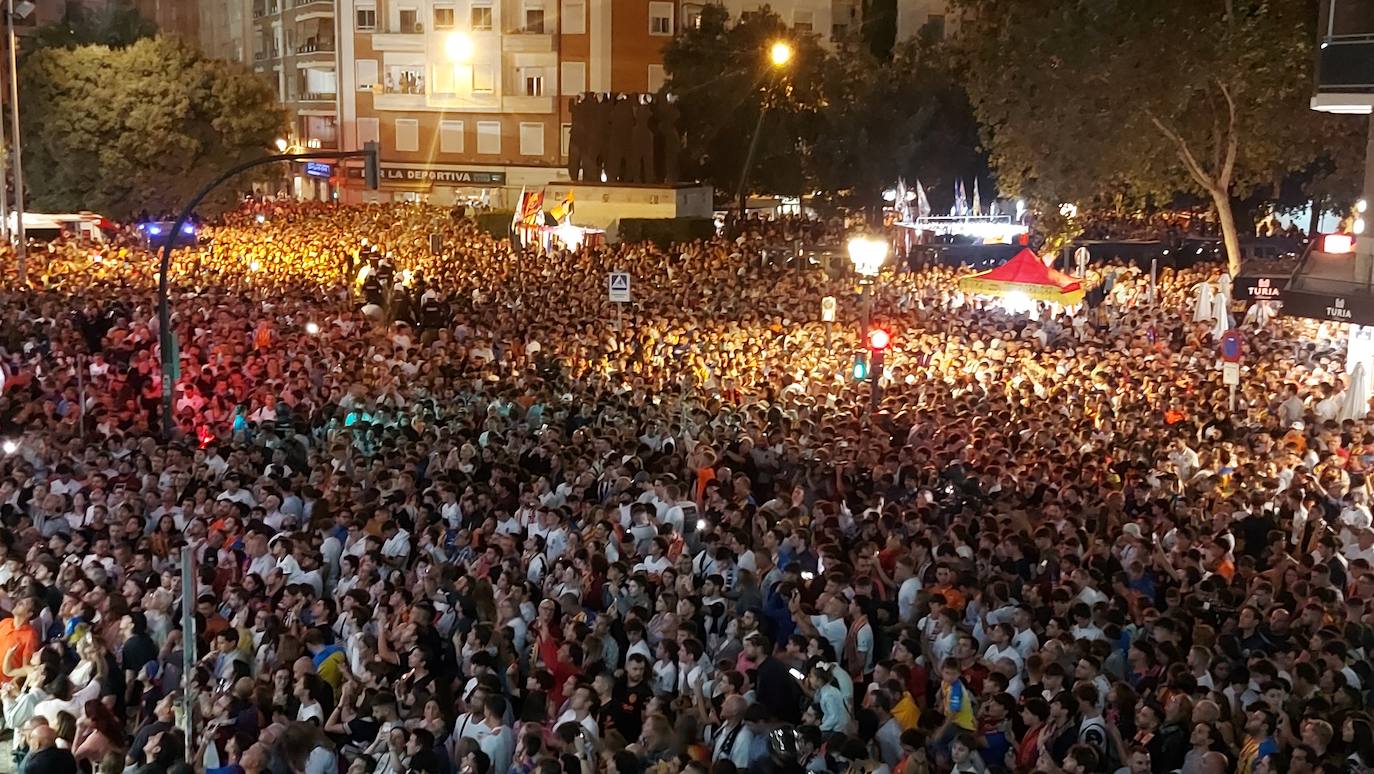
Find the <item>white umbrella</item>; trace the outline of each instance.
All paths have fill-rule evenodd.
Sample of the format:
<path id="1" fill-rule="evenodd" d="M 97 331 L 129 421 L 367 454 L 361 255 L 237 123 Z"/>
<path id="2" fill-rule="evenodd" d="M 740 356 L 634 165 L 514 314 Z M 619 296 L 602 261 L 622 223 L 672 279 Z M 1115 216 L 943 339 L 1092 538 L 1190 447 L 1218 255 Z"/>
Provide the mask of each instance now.
<path id="1" fill-rule="evenodd" d="M 1224 288 L 1213 295 L 1212 302 L 1212 317 L 1215 322 L 1215 327 L 1213 332 L 1214 340 L 1218 341 L 1231 327 L 1228 310 L 1229 304 L 1229 295 Z"/>
<path id="2" fill-rule="evenodd" d="M 1214 287 L 1208 282 L 1204 282 L 1199 284 L 1195 290 L 1197 297 L 1193 317 L 1193 322 L 1204 322 L 1212 318 L 1212 304 L 1214 293 Z"/>
<path id="3" fill-rule="evenodd" d="M 1370 393 L 1370 383 L 1367 371 L 1364 363 L 1357 363 L 1354 369 L 1350 374 L 1350 380 L 1339 411 L 1338 418 L 1341 422 L 1348 419 L 1355 420 L 1363 419 L 1368 411 L 1368 401 Z"/>
<path id="4" fill-rule="evenodd" d="M 1245 324 L 1249 325 L 1253 324 L 1257 332 L 1264 328 L 1270 320 L 1277 316 L 1277 310 L 1274 306 L 1274 302 L 1268 301 L 1258 301 L 1251 306 L 1247 312 L 1245 318 Z"/>

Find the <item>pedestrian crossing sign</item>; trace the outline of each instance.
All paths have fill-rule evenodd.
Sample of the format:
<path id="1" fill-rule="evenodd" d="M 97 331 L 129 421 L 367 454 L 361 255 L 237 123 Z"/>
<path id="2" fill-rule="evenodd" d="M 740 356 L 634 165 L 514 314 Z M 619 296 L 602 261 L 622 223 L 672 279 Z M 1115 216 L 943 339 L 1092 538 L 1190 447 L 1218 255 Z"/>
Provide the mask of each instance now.
<path id="1" fill-rule="evenodd" d="M 626 303 L 630 302 L 630 274 L 622 272 L 614 272 L 609 274 L 608 283 L 608 294 L 610 302 L 621 303 Z"/>

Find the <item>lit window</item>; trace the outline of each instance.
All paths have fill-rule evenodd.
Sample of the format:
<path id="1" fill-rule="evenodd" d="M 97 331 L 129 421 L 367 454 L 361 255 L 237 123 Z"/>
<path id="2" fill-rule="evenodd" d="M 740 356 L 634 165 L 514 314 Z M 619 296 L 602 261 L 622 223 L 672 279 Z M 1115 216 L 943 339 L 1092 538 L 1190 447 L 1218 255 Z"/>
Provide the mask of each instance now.
<path id="1" fill-rule="evenodd" d="M 453 7 L 436 7 L 433 9 L 434 15 L 434 27 L 437 29 L 445 29 L 455 27 L 455 11 Z"/>

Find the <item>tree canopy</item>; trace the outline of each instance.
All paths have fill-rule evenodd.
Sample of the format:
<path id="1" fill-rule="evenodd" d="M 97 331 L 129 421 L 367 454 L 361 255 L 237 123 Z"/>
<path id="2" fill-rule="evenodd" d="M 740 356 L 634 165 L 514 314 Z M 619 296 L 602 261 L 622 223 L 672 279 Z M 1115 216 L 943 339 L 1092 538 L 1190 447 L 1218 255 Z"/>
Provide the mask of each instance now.
<path id="1" fill-rule="evenodd" d="M 1182 192 L 1202 195 L 1212 200 L 1235 271 L 1240 257 L 1231 201 L 1299 172 L 1330 185 L 1329 164 L 1349 149 L 1358 153 L 1359 123 L 1310 111 L 1315 13 L 1313 2 L 1284 0 L 959 0 L 972 13 L 962 36 L 967 85 L 1000 186 L 1048 205 L 1118 198 L 1169 200 Z"/>
<path id="2" fill-rule="evenodd" d="M 274 138 L 284 130 L 285 118 L 268 83 L 241 66 L 208 58 L 173 38 L 143 38 L 121 49 L 90 45 L 71 48 L 45 48 L 28 55 L 21 70 L 22 126 L 30 205 L 34 210 L 65 211 L 92 209 L 120 218 L 141 210 L 162 211 L 178 208 L 213 172 L 266 153 Z"/>
<path id="3" fill-rule="evenodd" d="M 768 9 L 734 22 L 721 5 L 706 5 L 698 28 L 688 30 L 665 48 L 666 91 L 681 101 L 689 172 L 723 191 L 734 191 L 762 105 L 769 106 L 748 188 L 782 194 L 800 194 L 818 190 L 842 204 L 876 209 L 882 192 L 900 177 L 919 178 L 934 189 L 949 191 L 955 178 L 969 179 L 985 170 L 972 111 L 942 47 L 912 41 L 895 46 L 866 34 L 841 43 L 839 54 L 831 54 L 811 35 L 797 35 Z M 770 68 L 765 58 L 772 41 L 786 40 L 795 48 L 791 63 L 782 71 Z"/>

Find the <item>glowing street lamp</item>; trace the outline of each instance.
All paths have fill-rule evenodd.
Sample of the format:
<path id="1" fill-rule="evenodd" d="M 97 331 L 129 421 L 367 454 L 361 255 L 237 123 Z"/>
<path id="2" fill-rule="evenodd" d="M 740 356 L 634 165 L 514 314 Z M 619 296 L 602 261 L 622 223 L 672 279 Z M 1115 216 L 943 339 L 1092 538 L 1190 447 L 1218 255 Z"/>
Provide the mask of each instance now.
<path id="1" fill-rule="evenodd" d="M 784 41 L 776 41 L 771 46 L 769 50 L 769 57 L 771 64 L 775 67 L 783 67 L 789 64 L 793 56 L 794 51 L 791 45 Z"/>
<path id="2" fill-rule="evenodd" d="M 284 138 L 276 138 L 275 145 L 279 152 L 284 153 L 286 152 L 289 146 L 288 141 Z"/>
<path id="3" fill-rule="evenodd" d="M 739 205 L 739 217 L 743 218 L 747 211 L 747 199 L 746 188 L 749 176 L 757 150 L 764 120 L 769 110 L 769 103 L 766 94 L 759 108 L 759 113 L 756 125 L 748 147 L 738 185 L 736 195 Z M 768 65 L 781 76 L 783 71 L 788 67 L 795 53 L 791 44 L 781 39 L 770 44 L 767 51 Z"/>
<path id="4" fill-rule="evenodd" d="M 863 277 L 870 278 L 877 275 L 887 256 L 888 246 L 885 240 L 859 236 L 850 239 L 847 244 L 848 254 L 856 272 Z"/>

